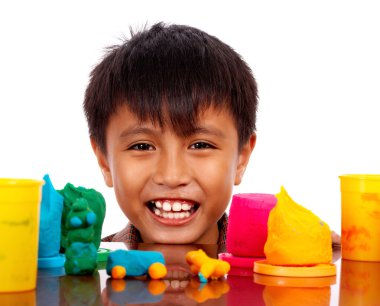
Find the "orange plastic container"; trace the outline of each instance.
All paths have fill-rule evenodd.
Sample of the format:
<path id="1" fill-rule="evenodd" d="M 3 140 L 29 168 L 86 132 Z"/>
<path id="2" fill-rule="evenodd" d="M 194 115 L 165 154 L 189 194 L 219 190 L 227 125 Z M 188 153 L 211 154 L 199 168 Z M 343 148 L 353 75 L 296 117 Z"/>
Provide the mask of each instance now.
<path id="1" fill-rule="evenodd" d="M 340 175 L 341 191 L 341 207 L 342 211 L 341 230 L 342 258 L 345 259 L 361 261 L 371 261 L 380 262 L 380 175 L 358 174 Z"/>
<path id="2" fill-rule="evenodd" d="M 341 268 L 340 289 L 339 306 L 379 305 L 380 297 L 380 262 L 368 262 L 362 261 L 342 260 Z"/>

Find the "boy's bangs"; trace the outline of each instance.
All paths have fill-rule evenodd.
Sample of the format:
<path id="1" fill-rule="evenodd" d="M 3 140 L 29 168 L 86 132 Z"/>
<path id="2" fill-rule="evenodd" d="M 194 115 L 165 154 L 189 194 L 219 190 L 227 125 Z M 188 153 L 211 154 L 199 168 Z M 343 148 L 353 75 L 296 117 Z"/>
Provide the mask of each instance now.
<path id="1" fill-rule="evenodd" d="M 159 40 L 155 48 L 146 48 L 144 52 L 136 53 L 130 52 L 128 64 L 123 71 L 128 71 L 128 77 L 123 78 L 127 82 L 121 86 L 123 90 L 124 100 L 130 109 L 142 121 L 149 120 L 162 126 L 169 124 L 178 135 L 185 136 L 190 135 L 194 129 L 198 113 L 212 106 L 217 109 L 228 104 L 231 94 L 236 86 L 230 78 L 230 72 L 227 65 L 222 58 L 210 53 L 209 49 L 205 48 L 204 43 L 196 45 L 181 41 L 186 39 L 186 35 L 181 35 L 174 45 L 172 39 L 168 41 Z M 145 48 L 136 48 L 140 50 Z"/>
<path id="2" fill-rule="evenodd" d="M 167 127 L 173 130 L 178 136 L 185 137 L 190 136 L 197 127 L 197 120 L 199 115 L 210 107 L 212 107 L 218 110 L 229 106 L 226 102 L 226 97 L 216 93 L 210 93 L 210 90 L 200 88 L 196 86 L 192 89 L 170 88 L 166 90 L 160 95 L 149 95 L 149 93 L 154 93 L 155 89 L 150 86 L 146 90 L 139 93 L 135 91 L 133 96 L 126 95 L 123 100 L 128 106 L 132 113 L 136 115 L 141 122 L 150 121 L 154 124 L 156 124 L 163 128 Z"/>

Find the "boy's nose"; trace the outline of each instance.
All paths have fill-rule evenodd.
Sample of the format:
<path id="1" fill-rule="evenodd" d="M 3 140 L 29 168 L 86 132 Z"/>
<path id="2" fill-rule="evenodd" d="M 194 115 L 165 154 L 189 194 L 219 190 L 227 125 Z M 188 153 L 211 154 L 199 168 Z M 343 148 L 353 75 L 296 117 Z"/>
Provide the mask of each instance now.
<path id="1" fill-rule="evenodd" d="M 161 185 L 165 185 L 168 187 L 174 188 L 179 186 L 183 186 L 189 184 L 191 177 L 191 168 L 187 161 L 185 157 L 176 154 L 170 153 L 172 154 L 162 154 L 159 159 L 154 173 L 153 179 L 156 184 Z"/>

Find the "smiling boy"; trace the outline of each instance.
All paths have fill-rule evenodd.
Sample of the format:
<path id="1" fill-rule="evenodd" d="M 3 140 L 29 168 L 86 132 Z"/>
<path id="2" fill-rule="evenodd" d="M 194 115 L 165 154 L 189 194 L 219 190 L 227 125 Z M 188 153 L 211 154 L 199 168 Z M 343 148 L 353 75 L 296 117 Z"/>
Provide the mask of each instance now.
<path id="1" fill-rule="evenodd" d="M 255 80 L 248 66 L 234 50 L 216 38 L 192 27 L 175 25 L 169 26 L 159 23 L 146 30 L 132 35 L 131 39 L 111 48 L 103 59 L 93 70 L 85 95 L 84 108 L 88 123 L 91 142 L 106 184 L 113 188 L 120 207 L 130 222 L 125 229 L 106 238 L 107 241 L 124 241 L 130 244 L 137 242 L 174 244 L 203 243 L 219 243 L 220 249 L 224 248 L 227 219 L 225 212 L 231 197 L 233 186 L 240 183 L 256 141 L 255 128 L 257 101 L 257 88 Z"/>

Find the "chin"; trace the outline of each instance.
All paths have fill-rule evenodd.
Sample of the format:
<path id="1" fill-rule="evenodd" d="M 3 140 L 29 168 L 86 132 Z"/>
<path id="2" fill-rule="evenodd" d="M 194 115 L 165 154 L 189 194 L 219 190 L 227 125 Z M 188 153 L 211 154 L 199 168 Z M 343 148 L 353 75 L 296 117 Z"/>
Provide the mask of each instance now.
<path id="1" fill-rule="evenodd" d="M 186 235 L 178 235 L 178 233 L 170 233 L 172 234 L 167 234 L 159 235 L 155 237 L 151 237 L 154 243 L 165 244 L 191 244 L 196 243 L 196 238 L 192 236 Z"/>

